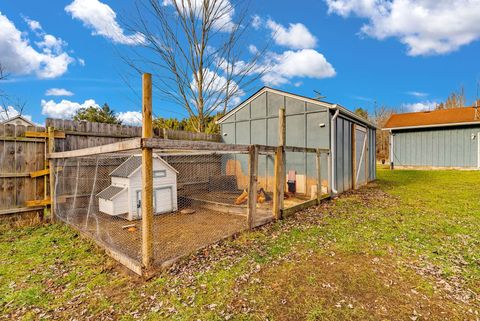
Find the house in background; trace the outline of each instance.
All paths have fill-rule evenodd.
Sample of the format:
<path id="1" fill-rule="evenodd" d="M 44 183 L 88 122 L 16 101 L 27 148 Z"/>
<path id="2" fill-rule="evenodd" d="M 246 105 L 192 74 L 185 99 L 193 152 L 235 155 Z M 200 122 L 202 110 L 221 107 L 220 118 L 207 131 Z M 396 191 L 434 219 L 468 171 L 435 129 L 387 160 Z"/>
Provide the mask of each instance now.
<path id="1" fill-rule="evenodd" d="M 141 219 L 141 202 L 142 180 L 141 171 L 142 163 L 142 159 L 141 155 L 132 155 L 123 163 L 110 173 L 111 179 L 111 185 L 96 195 L 99 199 L 99 211 L 109 215 L 122 217 L 128 220 Z M 157 214 L 172 212 L 177 210 L 177 176 L 178 172 L 162 158 L 154 154 L 153 159 L 153 201 L 154 213 Z"/>
<path id="2" fill-rule="evenodd" d="M 376 150 L 375 138 L 376 126 L 367 120 L 339 105 L 318 100 L 267 87 L 263 87 L 249 98 L 218 120 L 224 142 L 230 144 L 256 144 L 272 146 L 277 146 L 279 141 L 278 133 L 279 113 L 279 108 L 285 108 L 286 120 L 286 145 L 291 146 L 327 149 L 331 150 L 329 162 L 325 154 L 322 159 L 321 185 L 324 191 L 330 190 L 335 194 L 363 185 L 376 178 L 375 160 Z M 315 157 L 306 153 L 286 153 L 286 172 L 296 175 L 296 191 L 301 194 L 308 194 L 310 190 L 308 184 L 309 178 L 317 179 Z M 259 177 L 267 178 L 259 181 L 259 185 L 269 190 L 273 190 L 273 182 L 274 162 L 273 157 L 266 155 L 260 155 L 258 167 Z M 241 165 L 243 172 L 247 172 L 248 160 L 245 155 L 237 155 L 237 160 Z M 331 185 L 327 187 L 328 181 L 332 181 Z"/>
<path id="3" fill-rule="evenodd" d="M 473 169 L 480 168 L 480 110 L 474 107 L 457 108 L 410 113 L 393 114 L 382 129 L 390 132 L 390 161 L 392 166 L 399 167 L 468 168 Z"/>
<path id="4" fill-rule="evenodd" d="M 15 125 L 32 126 L 36 126 L 35 123 L 21 115 L 17 115 L 17 116 L 10 118 L 1 122 L 0 123 L 2 125 L 6 125 L 10 124 Z"/>

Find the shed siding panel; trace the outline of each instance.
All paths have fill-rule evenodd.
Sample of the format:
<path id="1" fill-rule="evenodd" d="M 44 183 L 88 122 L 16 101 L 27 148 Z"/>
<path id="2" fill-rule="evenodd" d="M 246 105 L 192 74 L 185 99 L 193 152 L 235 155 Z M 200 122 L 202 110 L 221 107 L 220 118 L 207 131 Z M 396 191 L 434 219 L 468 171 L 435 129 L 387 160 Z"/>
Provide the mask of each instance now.
<path id="1" fill-rule="evenodd" d="M 244 107 L 246 108 L 242 108 L 236 112 L 236 120 L 237 122 L 243 120 L 249 120 L 250 118 L 250 107 L 251 103 Z"/>
<path id="2" fill-rule="evenodd" d="M 285 106 L 285 97 L 281 95 L 273 93 L 267 93 L 267 106 L 268 116 L 278 116 L 279 110 L 280 108 L 284 108 Z"/>
<path id="3" fill-rule="evenodd" d="M 267 96 L 266 98 L 266 93 L 264 93 L 251 102 L 250 107 L 251 120 L 252 119 L 265 118 L 266 114 L 266 110 L 265 105 L 266 107 L 266 102 Z"/>
<path id="4" fill-rule="evenodd" d="M 235 139 L 236 134 L 235 131 L 235 123 L 224 123 L 226 124 L 222 124 L 222 128 L 221 132 L 224 142 L 230 144 L 235 144 L 236 140 Z"/>
<path id="5" fill-rule="evenodd" d="M 286 113 L 287 115 L 292 114 L 296 114 L 303 113 L 305 110 L 305 102 L 304 102 L 300 100 L 289 97 L 286 97 L 285 101 L 286 107 Z"/>
<path id="6" fill-rule="evenodd" d="M 412 131 L 400 131 L 394 132 L 394 159 L 395 165 L 404 166 L 423 166 L 446 167 L 477 167 L 477 150 L 478 139 L 477 134 L 480 130 L 480 126 L 465 127 L 425 129 Z M 473 139 L 471 135 L 476 135 Z"/>
<path id="7" fill-rule="evenodd" d="M 236 122 L 236 144 L 250 144 L 250 123 L 251 122 L 247 121 Z"/>
<path id="8" fill-rule="evenodd" d="M 235 114 L 235 124 L 221 123 L 224 142 L 236 144 L 264 144 L 272 146 L 278 146 L 278 112 L 280 108 L 286 108 L 286 144 L 290 146 L 321 148 L 330 148 L 330 119 L 333 112 L 327 108 L 280 94 L 268 92 L 255 98 Z M 335 181 L 338 192 L 342 192 L 352 187 L 352 179 L 351 130 L 352 120 L 340 114 L 337 120 L 337 129 L 333 137 L 337 143 L 335 164 L 336 170 Z M 286 153 L 286 171 L 295 170 L 298 175 L 306 175 L 316 177 L 315 172 L 316 168 L 314 155 L 308 155 L 304 153 Z M 259 157 L 259 184 L 266 184 L 270 186 L 269 177 L 273 175 L 273 157 L 263 157 Z M 367 166 L 370 180 L 375 179 L 375 129 L 368 129 L 368 149 L 369 153 Z M 322 180 L 326 182 L 328 175 L 328 158 L 325 154 L 322 158 Z M 308 185 L 301 180 L 302 187 L 297 185 L 297 190 L 304 190 L 309 194 Z M 237 155 L 236 158 L 242 163 L 247 163 L 246 155 Z M 266 180 L 262 181 L 264 175 Z"/>

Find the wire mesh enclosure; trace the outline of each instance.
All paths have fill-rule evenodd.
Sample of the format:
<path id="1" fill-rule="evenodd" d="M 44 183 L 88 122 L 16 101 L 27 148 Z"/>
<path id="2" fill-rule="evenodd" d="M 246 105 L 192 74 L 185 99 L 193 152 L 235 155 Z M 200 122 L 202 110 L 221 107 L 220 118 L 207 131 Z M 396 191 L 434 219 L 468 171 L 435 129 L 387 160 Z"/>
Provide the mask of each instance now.
<path id="1" fill-rule="evenodd" d="M 306 206 L 313 205 L 321 199 L 329 196 L 329 151 L 318 150 L 316 151 L 287 151 L 285 154 L 285 194 L 283 202 L 283 208 L 286 215 L 291 213 Z"/>
<path id="2" fill-rule="evenodd" d="M 256 173 L 251 173 L 251 156 L 245 151 L 188 151 L 153 151 L 153 206 L 154 210 L 153 229 L 153 259 L 155 265 L 161 265 L 244 230 L 265 224 L 273 220 L 274 170 L 259 165 Z M 142 179 L 142 158 L 139 149 L 128 153 L 115 153 L 84 157 L 61 158 L 54 161 L 55 186 L 54 199 L 54 213 L 59 219 L 91 237 L 109 251 L 127 258 L 141 267 L 142 241 Z M 256 164 L 275 159 L 275 152 L 261 152 Z M 305 196 L 291 194 L 288 198 L 293 202 L 300 203 L 304 201 Z M 255 187 L 252 194 L 249 189 L 252 185 L 251 174 L 254 174 Z"/>

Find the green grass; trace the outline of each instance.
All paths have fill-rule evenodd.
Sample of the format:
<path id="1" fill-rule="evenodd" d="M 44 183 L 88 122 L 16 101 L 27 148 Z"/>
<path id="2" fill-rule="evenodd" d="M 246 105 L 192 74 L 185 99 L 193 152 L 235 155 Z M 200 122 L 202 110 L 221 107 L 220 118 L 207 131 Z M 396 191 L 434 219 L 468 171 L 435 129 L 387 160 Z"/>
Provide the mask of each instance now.
<path id="1" fill-rule="evenodd" d="M 238 320 L 279 319 L 290 320 L 390 320 L 427 317 L 434 319 L 474 319 L 474 310 L 479 310 L 478 302 L 468 297 L 465 304 L 455 298 L 467 293 L 480 291 L 480 171 L 391 171 L 379 169 L 377 182 L 318 207 L 298 214 L 294 217 L 242 235 L 236 239 L 211 248 L 205 258 L 181 263 L 179 270 L 164 273 L 146 283 L 121 271 L 89 241 L 81 238 L 70 227 L 54 225 L 5 231 L 0 237 L 0 319 L 37 319 L 43 316 L 54 316 L 67 319 L 80 316 L 109 317 L 125 320 L 143 317 L 149 320 L 223 320 L 227 318 Z"/>

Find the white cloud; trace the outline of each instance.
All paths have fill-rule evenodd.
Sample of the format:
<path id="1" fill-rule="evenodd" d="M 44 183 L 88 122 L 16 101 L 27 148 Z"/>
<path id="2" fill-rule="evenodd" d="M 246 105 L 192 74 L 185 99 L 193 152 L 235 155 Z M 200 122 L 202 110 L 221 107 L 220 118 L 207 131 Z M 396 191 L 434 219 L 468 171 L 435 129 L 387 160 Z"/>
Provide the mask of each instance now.
<path id="1" fill-rule="evenodd" d="M 74 94 L 74 93 L 68 90 L 61 88 L 49 88 L 45 93 L 46 96 L 73 96 Z"/>
<path id="2" fill-rule="evenodd" d="M 266 84 L 275 86 L 289 83 L 290 79 L 297 77 L 304 77 L 320 79 L 332 77 L 336 75 L 335 69 L 333 67 L 322 54 L 313 49 L 303 49 L 296 51 L 286 51 L 281 54 L 270 53 L 268 59 L 270 60 L 271 66 L 267 72 L 262 77 L 262 79 Z"/>
<path id="3" fill-rule="evenodd" d="M 261 26 L 263 22 L 261 17 L 258 15 L 254 15 L 252 18 L 251 24 L 254 29 L 256 30 L 260 29 Z"/>
<path id="4" fill-rule="evenodd" d="M 49 34 L 44 34 L 43 36 L 43 40 L 35 43 L 37 46 L 42 49 L 45 53 L 52 54 L 52 53 L 57 54 L 61 53 L 63 49 L 63 47 L 67 45 L 66 42 L 61 39 Z"/>
<path id="5" fill-rule="evenodd" d="M 438 103 L 431 101 L 424 101 L 426 102 L 408 103 L 402 104 L 402 108 L 407 110 L 411 112 L 416 112 L 434 110 L 437 104 Z"/>
<path id="6" fill-rule="evenodd" d="M 276 44 L 288 47 L 294 49 L 301 49 L 314 48 L 317 43 L 316 37 L 312 35 L 305 25 L 298 23 L 290 23 L 287 29 L 283 26 L 270 19 L 267 22 L 267 26 L 271 31 L 272 36 Z"/>
<path id="7" fill-rule="evenodd" d="M 427 97 L 429 94 L 427 93 L 415 91 L 414 91 L 407 92 L 408 95 L 419 98 Z"/>
<path id="8" fill-rule="evenodd" d="M 233 20 L 233 16 L 235 11 L 233 6 L 229 0 L 208 0 L 210 6 L 215 6 L 209 9 L 211 12 L 215 12 L 215 16 L 209 17 L 213 21 L 214 19 L 213 27 L 218 30 L 228 32 L 232 30 L 235 26 L 235 22 Z M 202 17 L 203 5 L 206 0 L 189 0 L 191 1 L 181 0 L 163 0 L 163 6 L 169 6 L 173 5 L 175 1 L 179 8 L 184 8 L 185 11 L 187 11 L 191 8 L 195 14 L 199 19 Z"/>
<path id="9" fill-rule="evenodd" d="M 43 30 L 40 23 L 39 22 L 29 18 L 30 17 L 23 17 L 24 21 L 28 24 L 29 28 L 33 31 L 41 31 Z"/>
<path id="10" fill-rule="evenodd" d="M 259 51 L 257 47 L 255 45 L 251 44 L 248 48 L 250 53 L 253 54 L 257 54 Z"/>
<path id="11" fill-rule="evenodd" d="M 367 19 L 368 23 L 361 28 L 362 33 L 369 36 L 380 40 L 390 37 L 396 37 L 407 46 L 409 56 L 443 54 L 451 52 L 480 38 L 480 0 L 458 0 L 454 1 L 448 0 L 325 0 L 328 6 L 329 13 L 334 13 L 344 17 L 354 15 Z"/>
<path id="12" fill-rule="evenodd" d="M 81 66 L 85 66 L 86 64 L 84 59 L 80 58 L 78 58 L 78 61 Z"/>
<path id="13" fill-rule="evenodd" d="M 99 35 L 109 39 L 118 44 L 133 45 L 142 44 L 145 40 L 144 35 L 138 32 L 127 36 L 116 20 L 116 14 L 110 6 L 97 0 L 75 0 L 65 7 L 65 11 L 71 15 L 74 18 L 82 21 L 85 26 L 93 30 L 92 35 Z"/>
<path id="14" fill-rule="evenodd" d="M 47 101 L 45 100 L 41 100 L 42 114 L 48 117 L 65 119 L 69 119 L 73 117 L 79 109 L 83 108 L 87 108 L 91 106 L 99 108 L 99 106 L 93 99 L 89 99 L 81 103 L 74 102 L 67 100 L 62 100 L 58 103 L 52 100 Z"/>
<path id="15" fill-rule="evenodd" d="M 122 124 L 129 125 L 133 125 L 133 126 L 142 124 L 142 113 L 137 111 L 129 111 L 125 112 L 120 112 L 116 115 L 118 119 L 122 121 Z"/>
<path id="16" fill-rule="evenodd" d="M 0 122 L 2 122 L 20 115 L 20 112 L 12 106 L 8 106 L 5 108 L 0 108 Z M 22 116 L 31 121 L 32 121 L 32 117 L 29 115 L 25 115 L 23 114 Z"/>
<path id="17" fill-rule="evenodd" d="M 40 78 L 55 78 L 64 74 L 68 69 L 69 64 L 75 60 L 62 50 L 66 44 L 59 38 L 44 33 L 39 24 L 33 26 L 42 32 L 37 34 L 42 36 L 43 40 L 37 43 L 38 49 L 33 48 L 25 34 L 18 30 L 13 23 L 4 15 L 0 13 L 0 56 L 5 69 L 9 72 L 22 75 L 35 74 Z"/>

